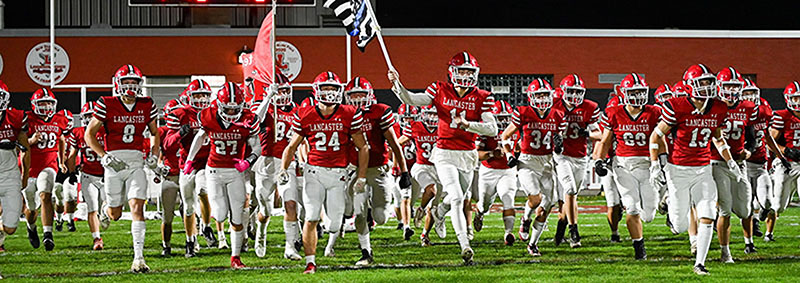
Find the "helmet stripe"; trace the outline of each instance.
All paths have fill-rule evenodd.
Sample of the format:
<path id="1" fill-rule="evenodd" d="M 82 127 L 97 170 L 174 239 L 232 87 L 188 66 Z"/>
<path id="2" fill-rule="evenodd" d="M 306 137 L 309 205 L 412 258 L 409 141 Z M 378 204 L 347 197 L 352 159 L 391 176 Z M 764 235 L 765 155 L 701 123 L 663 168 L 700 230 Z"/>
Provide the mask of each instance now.
<path id="1" fill-rule="evenodd" d="M 467 63 L 471 63 L 469 59 L 469 55 L 465 50 L 463 53 L 465 65 Z"/>
<path id="2" fill-rule="evenodd" d="M 698 66 L 702 69 L 704 73 L 710 73 L 709 69 L 703 64 L 698 64 Z"/>
<path id="3" fill-rule="evenodd" d="M 738 80 L 737 72 L 733 67 L 729 67 L 729 69 L 731 73 L 731 80 Z"/>
<path id="4" fill-rule="evenodd" d="M 573 74 L 574 82 L 574 86 L 577 87 L 580 85 L 580 79 L 577 74 Z"/>
<path id="5" fill-rule="evenodd" d="M 132 65 L 128 64 L 127 66 L 128 68 L 128 72 L 129 74 L 134 73 L 135 73 L 134 69 Z"/>
<path id="6" fill-rule="evenodd" d="M 631 73 L 631 74 L 634 79 L 634 81 L 635 85 L 639 85 L 641 84 L 638 76 L 636 73 Z"/>
<path id="7" fill-rule="evenodd" d="M 795 89 L 795 93 L 798 93 L 796 92 L 800 91 L 800 85 L 797 81 L 793 81 L 793 82 Z"/>

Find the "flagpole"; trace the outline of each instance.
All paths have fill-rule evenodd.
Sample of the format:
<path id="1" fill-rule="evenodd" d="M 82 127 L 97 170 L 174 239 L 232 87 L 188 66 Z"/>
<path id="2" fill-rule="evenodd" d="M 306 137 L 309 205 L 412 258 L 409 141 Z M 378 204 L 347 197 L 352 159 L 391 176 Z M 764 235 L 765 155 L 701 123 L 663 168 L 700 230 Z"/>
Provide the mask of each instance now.
<path id="1" fill-rule="evenodd" d="M 375 16 L 370 0 L 365 0 L 366 4 L 368 5 L 367 9 L 371 15 L 373 19 L 376 30 L 378 40 L 380 45 L 387 65 L 390 70 L 395 70 L 388 53 L 388 51 L 383 40 L 380 24 L 379 26 L 378 21 L 376 16 Z"/>
<path id="2" fill-rule="evenodd" d="M 276 44 L 275 40 L 276 26 L 276 17 L 275 19 L 276 11 L 276 0 L 272 0 L 272 31 L 271 36 L 272 70 L 272 83 L 274 84 L 276 81 L 276 64 L 275 49 Z M 273 114 L 273 122 L 274 140 L 276 143 L 278 138 L 277 119 L 277 105 L 273 104 L 274 109 Z M 271 91 L 273 87 L 269 86 L 269 91 Z M 271 103 L 271 101 L 266 101 L 263 103 Z"/>
<path id="3" fill-rule="evenodd" d="M 345 35 L 346 43 L 346 55 L 347 79 L 348 83 L 352 78 L 352 56 L 351 49 L 352 41 L 349 35 Z"/>

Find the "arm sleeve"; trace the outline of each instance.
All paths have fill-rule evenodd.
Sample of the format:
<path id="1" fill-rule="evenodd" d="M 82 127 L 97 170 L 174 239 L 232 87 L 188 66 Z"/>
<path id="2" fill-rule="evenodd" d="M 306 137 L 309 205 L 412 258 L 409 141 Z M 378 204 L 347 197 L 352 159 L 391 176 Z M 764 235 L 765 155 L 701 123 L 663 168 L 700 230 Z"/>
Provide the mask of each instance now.
<path id="1" fill-rule="evenodd" d="M 433 95 L 436 91 L 436 84 L 434 83 L 426 89 L 425 93 L 414 93 L 409 91 L 403 86 L 398 82 L 393 85 L 392 90 L 396 95 L 403 103 L 412 105 L 417 106 L 421 106 L 430 105 L 433 101 Z"/>
<path id="2" fill-rule="evenodd" d="M 188 153 L 187 159 L 185 160 L 189 161 L 192 161 L 201 148 L 205 138 L 206 138 L 206 132 L 201 128 L 194 138 Z"/>
<path id="3" fill-rule="evenodd" d="M 469 125 L 466 130 L 470 132 L 484 136 L 492 136 L 497 135 L 498 130 L 497 127 L 497 122 L 494 116 L 491 112 L 484 112 L 481 114 L 482 122 L 469 122 Z"/>

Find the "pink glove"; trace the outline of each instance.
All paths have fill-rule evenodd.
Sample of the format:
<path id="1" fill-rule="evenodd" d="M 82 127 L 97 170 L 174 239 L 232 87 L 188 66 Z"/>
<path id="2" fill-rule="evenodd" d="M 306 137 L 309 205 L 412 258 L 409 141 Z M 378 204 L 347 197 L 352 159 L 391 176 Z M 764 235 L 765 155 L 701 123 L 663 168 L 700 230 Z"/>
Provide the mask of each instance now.
<path id="1" fill-rule="evenodd" d="M 186 161 L 183 169 L 183 173 L 186 175 L 190 174 L 193 170 L 193 161 L 189 160 L 190 161 Z"/>
<path id="2" fill-rule="evenodd" d="M 236 158 L 232 159 L 236 162 L 234 165 L 234 166 L 239 172 L 243 172 L 249 168 L 250 166 L 250 162 L 246 160 Z"/>

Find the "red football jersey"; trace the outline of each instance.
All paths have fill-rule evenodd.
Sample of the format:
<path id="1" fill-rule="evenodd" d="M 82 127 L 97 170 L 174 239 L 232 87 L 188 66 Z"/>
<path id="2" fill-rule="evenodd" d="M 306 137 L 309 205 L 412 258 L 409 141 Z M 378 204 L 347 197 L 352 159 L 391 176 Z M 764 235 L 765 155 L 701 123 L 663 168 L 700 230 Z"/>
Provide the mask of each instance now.
<path id="1" fill-rule="evenodd" d="M 264 120 L 261 133 L 262 153 L 263 155 L 281 158 L 283 153 L 293 136 L 291 129 L 293 123 L 294 115 L 298 108 L 293 102 L 290 106 L 282 107 L 278 107 L 277 112 L 277 123 L 273 122 L 275 115 L 275 107 L 269 107 L 267 116 Z M 277 136 L 272 129 L 277 128 Z"/>
<path id="2" fill-rule="evenodd" d="M 252 135 L 257 135 L 259 130 L 258 122 L 254 114 L 244 107 L 242 110 L 242 114 L 238 122 L 227 125 L 218 117 L 218 111 L 216 107 L 210 107 L 200 111 L 199 116 L 201 127 L 208 136 L 210 147 L 209 156 L 207 166 L 215 168 L 233 168 L 236 163 L 233 158 L 243 159 L 248 145 L 247 140 Z"/>
<path id="3" fill-rule="evenodd" d="M 63 112 L 58 112 L 48 119 L 48 118 L 37 115 L 32 112 L 27 112 L 28 120 L 28 136 L 31 137 L 36 133 L 41 133 L 41 138 L 37 143 L 30 146 L 31 161 L 30 168 L 30 177 L 36 178 L 44 168 L 52 168 L 58 170 L 58 144 L 60 139 L 68 137 L 72 129 L 72 125 L 67 117 L 63 115 Z"/>
<path id="4" fill-rule="evenodd" d="M 544 155 L 553 153 L 553 144 L 552 142 L 553 136 L 567 129 L 567 123 L 564 119 L 564 114 L 561 110 L 552 108 L 547 110 L 542 117 L 536 110 L 530 106 L 519 106 L 512 114 L 512 122 L 517 128 L 522 130 L 522 137 L 521 152 L 525 154 L 538 155 Z"/>
<path id="5" fill-rule="evenodd" d="M 409 172 L 416 161 L 416 154 L 414 142 L 410 138 L 409 134 L 409 141 L 404 144 L 405 145 L 400 145 L 404 157 L 406 161 L 406 165 Z M 405 135 L 404 128 L 400 126 L 401 123 L 397 122 L 392 125 L 395 134 L 398 138 L 401 136 Z M 400 172 L 398 165 L 394 163 L 393 171 L 393 175 L 398 176 Z"/>
<path id="6" fill-rule="evenodd" d="M 649 156 L 649 139 L 650 135 L 660 120 L 660 108 L 650 105 L 645 105 L 641 112 L 635 117 L 628 112 L 626 106 L 620 105 L 607 108 L 600 121 L 600 127 L 613 131 L 614 139 L 616 144 L 615 155 L 620 156 Z"/>
<path id="7" fill-rule="evenodd" d="M 179 158 L 177 167 L 182 168 L 194 138 L 194 137 L 201 128 L 199 120 L 199 111 L 190 105 L 185 105 L 174 109 L 170 113 L 166 115 L 166 121 L 168 130 L 166 136 L 162 136 L 163 143 L 170 144 L 178 142 L 180 147 L 178 152 Z M 205 168 L 208 159 L 209 153 L 211 147 L 207 139 L 196 155 L 193 162 L 193 169 L 198 170 Z M 192 132 L 182 138 L 180 137 L 179 128 L 185 124 L 190 125 Z"/>
<path id="8" fill-rule="evenodd" d="M 361 111 L 350 105 L 336 105 L 333 113 L 328 116 L 323 116 L 317 106 L 308 106 L 299 108 L 293 121 L 292 131 L 306 138 L 310 146 L 308 157 L 308 163 L 315 166 L 331 168 L 345 168 L 348 164 L 348 151 L 354 146 L 350 135 L 362 132 L 362 127 L 363 117 Z"/>
<path id="9" fill-rule="evenodd" d="M 21 110 L 13 109 L 10 107 L 4 111 L 0 111 L 0 141 L 17 141 L 20 133 L 28 133 L 28 118 L 26 112 Z M 4 150 L 5 151 L 0 151 L 0 172 L 6 172 L 12 170 L 20 171 L 19 158 L 17 152 Z"/>
<path id="10" fill-rule="evenodd" d="M 742 101 L 731 107 L 728 108 L 728 114 L 726 122 L 723 125 L 723 133 L 730 148 L 730 152 L 735 155 L 740 154 L 744 151 L 745 135 L 745 127 L 755 123 L 759 114 L 754 103 L 747 101 Z M 714 146 L 715 150 L 711 150 L 711 158 L 714 160 L 724 160 Z"/>
<path id="11" fill-rule="evenodd" d="M 81 171 L 87 174 L 98 176 L 102 176 L 104 173 L 104 169 L 101 164 L 100 157 L 89 147 L 84 138 L 86 127 L 78 127 L 73 129 L 66 142 L 72 147 L 76 149 L 78 153 L 77 165 L 81 167 Z M 104 145 L 105 130 L 101 127 L 97 132 L 96 137 L 101 146 Z"/>
<path id="12" fill-rule="evenodd" d="M 390 155 L 390 151 L 383 133 L 391 128 L 395 122 L 394 115 L 391 109 L 387 104 L 377 103 L 372 105 L 367 109 L 362 111 L 363 122 L 362 123 L 362 132 L 364 132 L 369 148 L 370 157 L 368 167 L 378 167 L 388 163 Z M 350 152 L 350 163 L 356 165 L 358 160 L 357 151 L 353 148 Z"/>
<path id="13" fill-rule="evenodd" d="M 752 123 L 756 137 L 756 151 L 752 153 L 748 161 L 758 163 L 764 163 L 768 161 L 768 155 L 766 145 L 766 135 L 769 135 L 768 129 L 773 115 L 773 112 L 770 106 L 762 101 L 758 108 L 756 121 Z"/>
<path id="14" fill-rule="evenodd" d="M 484 136 L 480 137 L 478 146 L 479 150 L 488 151 L 492 151 L 496 149 L 501 149 L 500 143 L 501 139 L 502 141 L 500 133 L 496 137 L 488 137 Z M 483 166 L 494 169 L 511 169 L 507 166 L 508 161 L 504 155 L 492 157 L 486 160 L 482 160 L 481 163 Z M 519 135 L 517 130 L 512 136 L 512 141 L 515 141 L 515 144 L 519 139 Z"/>
<path id="15" fill-rule="evenodd" d="M 714 132 L 717 128 L 724 127 L 728 109 L 727 105 L 719 100 L 711 99 L 708 102 L 703 113 L 694 113 L 696 109 L 689 97 L 678 97 L 670 99 L 664 103 L 662 110 L 662 117 L 663 121 L 672 127 L 673 138 L 672 145 L 669 155 L 668 160 L 671 164 L 683 166 L 703 166 L 710 164 L 711 152 L 711 140 Z"/>
<path id="16" fill-rule="evenodd" d="M 161 139 L 161 153 L 163 157 L 163 165 L 170 167 L 169 174 L 171 176 L 178 175 L 180 172 L 181 164 L 179 159 L 180 153 L 181 144 L 173 140 Z M 160 136 L 164 137 L 172 130 L 167 126 L 162 126 L 158 128 Z"/>
<path id="17" fill-rule="evenodd" d="M 786 148 L 800 148 L 800 119 L 791 111 L 787 109 L 774 111 L 772 121 L 770 126 L 782 132 Z M 800 161 L 800 160 L 794 160 L 786 158 L 791 161 Z"/>
<path id="18" fill-rule="evenodd" d="M 564 136 L 564 150 L 562 154 L 566 156 L 581 158 L 587 156 L 587 141 L 588 137 L 580 135 L 579 131 L 582 129 L 587 129 L 589 125 L 596 122 L 601 117 L 601 112 L 596 102 L 584 98 L 583 103 L 571 109 L 567 108 L 563 100 L 557 100 L 553 107 L 564 112 L 564 120 L 568 123 L 567 130 Z"/>
<path id="19" fill-rule="evenodd" d="M 437 143 L 439 137 L 437 128 L 429 129 L 422 121 L 415 121 L 407 125 L 403 130 L 403 134 L 412 140 L 415 146 L 416 156 L 416 164 L 434 165 L 429 160 L 433 148 Z"/>
<path id="20" fill-rule="evenodd" d="M 438 128 L 440 136 L 437 143 L 437 147 L 452 150 L 472 150 L 476 149 L 476 134 L 460 129 L 453 123 L 453 119 L 458 116 L 467 121 L 482 121 L 481 114 L 485 112 L 490 112 L 490 108 L 494 105 L 494 98 L 490 92 L 476 88 L 470 89 L 463 97 L 459 97 L 453 85 L 448 82 L 437 81 L 433 83 L 426 89 L 426 93 L 433 102 L 432 103 L 436 108 L 439 119 Z"/>
<path id="21" fill-rule="evenodd" d="M 106 131 L 105 146 L 105 151 L 122 150 L 135 150 L 143 152 L 144 139 L 144 132 L 151 121 L 157 118 L 157 108 L 150 97 L 137 97 L 135 102 L 130 109 L 122 102 L 121 97 L 113 96 L 103 96 L 96 103 L 93 116 L 97 119 L 102 122 Z"/>

